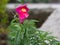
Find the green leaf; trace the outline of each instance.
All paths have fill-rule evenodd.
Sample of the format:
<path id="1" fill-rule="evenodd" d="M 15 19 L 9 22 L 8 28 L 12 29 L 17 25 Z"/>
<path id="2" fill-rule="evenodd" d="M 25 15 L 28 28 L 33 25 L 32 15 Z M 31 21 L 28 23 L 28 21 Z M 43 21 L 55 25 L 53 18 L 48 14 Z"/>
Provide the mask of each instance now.
<path id="1" fill-rule="evenodd" d="M 22 3 L 23 4 L 24 4 L 24 0 L 17 0 L 17 1 Z"/>
<path id="2" fill-rule="evenodd" d="M 49 33 L 44 31 L 38 30 L 35 26 L 35 22 L 38 22 L 35 20 L 25 20 L 23 24 L 20 24 L 17 19 L 18 18 L 14 19 L 13 19 L 9 27 L 10 31 L 8 35 L 9 39 L 10 37 L 9 41 L 11 45 L 60 45 L 60 41 L 56 40 L 57 39 L 53 36 L 48 35 L 51 33 Z M 13 42 L 13 43 L 12 44 L 12 42 Z"/>

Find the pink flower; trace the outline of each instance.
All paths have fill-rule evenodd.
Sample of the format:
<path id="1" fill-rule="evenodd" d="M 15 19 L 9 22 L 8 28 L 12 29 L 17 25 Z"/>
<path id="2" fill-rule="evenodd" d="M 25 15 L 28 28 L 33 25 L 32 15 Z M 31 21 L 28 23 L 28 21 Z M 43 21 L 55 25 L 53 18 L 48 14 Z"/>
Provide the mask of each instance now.
<path id="1" fill-rule="evenodd" d="M 29 14 L 28 13 L 29 9 L 28 9 L 27 5 L 23 4 L 25 5 L 22 5 L 16 8 L 16 11 L 19 17 L 20 23 L 23 23 L 26 18 L 28 18 Z"/>

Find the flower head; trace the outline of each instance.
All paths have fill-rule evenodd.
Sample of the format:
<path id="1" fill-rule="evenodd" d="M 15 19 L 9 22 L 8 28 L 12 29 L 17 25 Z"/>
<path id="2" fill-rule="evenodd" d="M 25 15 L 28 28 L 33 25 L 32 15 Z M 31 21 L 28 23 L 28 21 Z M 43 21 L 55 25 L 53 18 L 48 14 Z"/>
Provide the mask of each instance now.
<path id="1" fill-rule="evenodd" d="M 19 16 L 19 19 L 22 24 L 27 17 L 28 19 L 29 13 L 28 15 L 29 7 L 28 9 L 27 5 L 23 4 L 25 5 L 22 5 L 16 8 L 16 11 Z"/>

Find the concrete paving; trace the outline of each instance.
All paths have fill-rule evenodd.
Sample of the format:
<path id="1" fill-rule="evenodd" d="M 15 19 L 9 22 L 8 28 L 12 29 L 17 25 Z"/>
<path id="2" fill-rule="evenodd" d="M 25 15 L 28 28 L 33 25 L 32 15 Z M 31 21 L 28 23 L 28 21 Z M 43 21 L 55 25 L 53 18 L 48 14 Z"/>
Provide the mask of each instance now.
<path id="1" fill-rule="evenodd" d="M 56 4 L 52 3 L 53 4 L 49 3 L 30 3 L 32 4 L 27 3 L 27 6 L 31 9 L 36 9 L 34 8 L 39 9 L 49 8 L 53 8 L 56 9 L 60 8 L 60 4 Z M 12 9 L 14 9 L 18 6 L 22 4 L 16 4 L 12 3 L 14 4 L 9 4 L 8 3 L 7 8 Z"/>
<path id="2" fill-rule="evenodd" d="M 56 10 L 52 12 L 52 13 L 45 22 L 41 27 L 41 28 L 38 29 L 49 32 L 52 32 L 52 35 L 58 37 L 56 38 L 60 40 L 60 9 L 56 9 Z"/>

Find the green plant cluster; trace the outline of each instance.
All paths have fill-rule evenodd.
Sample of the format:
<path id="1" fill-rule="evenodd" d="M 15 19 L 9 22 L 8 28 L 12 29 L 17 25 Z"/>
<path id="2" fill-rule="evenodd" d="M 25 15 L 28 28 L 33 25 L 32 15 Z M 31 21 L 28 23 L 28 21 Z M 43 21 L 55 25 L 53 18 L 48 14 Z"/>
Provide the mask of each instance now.
<path id="1" fill-rule="evenodd" d="M 8 0 L 0 0 L 0 13 L 3 13 L 5 11 L 6 5 L 8 2 Z"/>
<path id="2" fill-rule="evenodd" d="M 50 1 L 48 0 L 24 0 L 24 3 L 25 2 L 36 3 L 41 3 L 39 2 L 43 3 L 41 2 L 47 3 Z M 17 0 L 20 2 L 21 2 L 21 0 Z M 23 1 L 23 0 L 22 0 L 22 1 Z"/>
<path id="3" fill-rule="evenodd" d="M 8 16 L 6 12 L 6 6 L 8 2 L 8 0 L 0 0 L 0 26 L 5 26 L 6 23 L 8 19 Z"/>
<path id="4" fill-rule="evenodd" d="M 35 22 L 38 22 L 35 20 L 25 20 L 23 24 L 20 24 L 17 20 L 19 19 L 16 18 L 14 19 L 13 19 L 9 27 L 8 26 L 9 31 L 8 36 L 8 44 L 11 45 L 60 45 L 60 41 L 59 41 L 53 36 L 49 36 L 50 33 L 39 30 L 35 27 Z"/>

